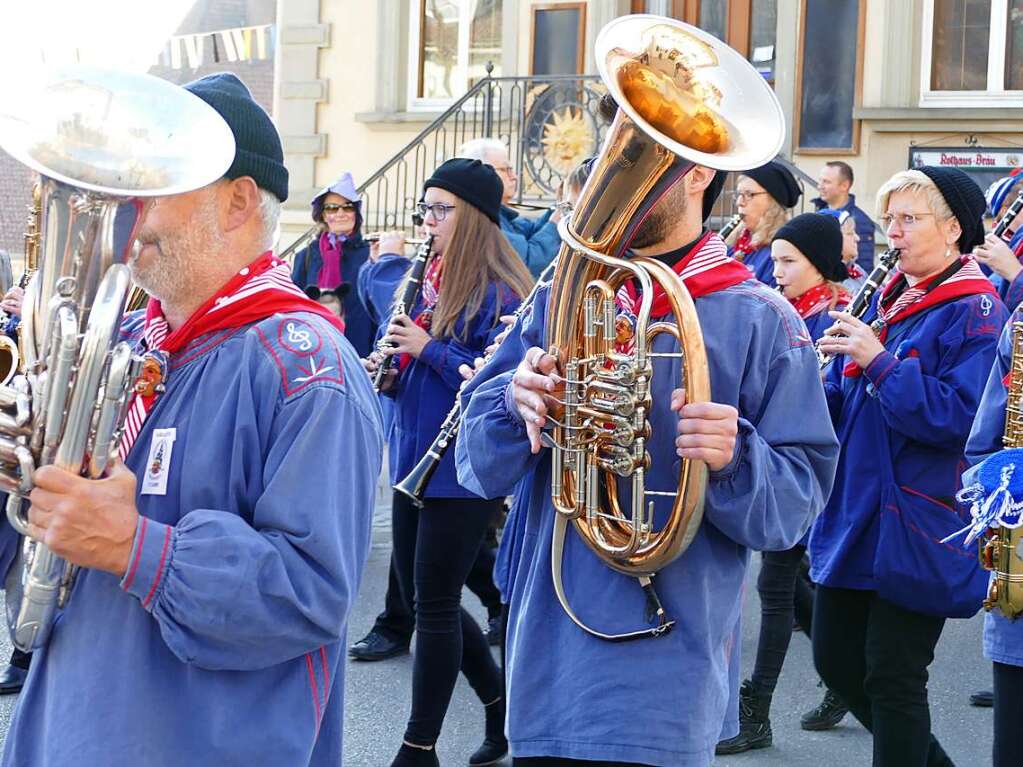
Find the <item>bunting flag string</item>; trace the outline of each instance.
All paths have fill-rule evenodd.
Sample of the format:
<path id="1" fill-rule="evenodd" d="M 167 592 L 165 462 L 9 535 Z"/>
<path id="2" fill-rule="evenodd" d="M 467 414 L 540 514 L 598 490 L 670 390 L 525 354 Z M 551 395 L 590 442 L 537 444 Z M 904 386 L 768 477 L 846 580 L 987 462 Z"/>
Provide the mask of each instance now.
<path id="1" fill-rule="evenodd" d="M 274 25 L 266 24 L 171 37 L 158 56 L 158 64 L 175 69 L 189 68 L 196 69 L 205 64 L 214 63 L 263 60 L 272 58 L 276 35 Z M 206 44 L 207 38 L 211 44 Z"/>

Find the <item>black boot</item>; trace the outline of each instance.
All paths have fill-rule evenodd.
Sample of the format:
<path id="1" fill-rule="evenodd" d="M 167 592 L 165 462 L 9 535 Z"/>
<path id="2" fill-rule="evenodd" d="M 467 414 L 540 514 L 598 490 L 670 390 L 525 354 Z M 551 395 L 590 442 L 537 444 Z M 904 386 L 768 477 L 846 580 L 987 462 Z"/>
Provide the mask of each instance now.
<path id="1" fill-rule="evenodd" d="M 390 767 L 441 767 L 435 749 L 432 745 L 427 748 L 410 745 L 407 741 L 403 743 L 398 753 L 392 762 Z"/>
<path id="2" fill-rule="evenodd" d="M 848 712 L 848 707 L 837 694 L 827 689 L 821 703 L 817 707 L 801 716 L 800 725 L 803 730 L 814 731 L 820 731 L 830 729 L 838 725 Z"/>
<path id="3" fill-rule="evenodd" d="M 504 734 L 505 706 L 504 697 L 485 705 L 486 726 L 484 742 L 470 758 L 468 764 L 472 767 L 479 767 L 498 763 L 508 752 L 508 742 Z"/>
<path id="4" fill-rule="evenodd" d="M 735 737 L 721 741 L 716 745 L 716 755 L 728 755 L 771 746 L 773 739 L 769 716 L 772 694 L 757 689 L 750 679 L 741 683 L 739 703 L 740 732 Z"/>

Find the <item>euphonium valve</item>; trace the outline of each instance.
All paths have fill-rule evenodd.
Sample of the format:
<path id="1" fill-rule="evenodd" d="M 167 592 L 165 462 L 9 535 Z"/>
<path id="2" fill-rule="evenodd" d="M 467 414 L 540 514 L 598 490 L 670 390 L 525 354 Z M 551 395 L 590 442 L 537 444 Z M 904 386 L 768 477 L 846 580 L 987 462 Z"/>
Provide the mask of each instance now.
<path id="1" fill-rule="evenodd" d="M 650 578 L 686 550 L 701 522 L 707 468 L 701 461 L 682 460 L 674 488 L 648 488 L 649 448 L 656 440 L 650 425 L 652 402 L 654 376 L 679 371 L 671 388 L 684 387 L 689 403 L 710 400 L 710 385 L 706 352 L 694 303 L 679 275 L 657 259 L 630 257 L 627 251 L 638 227 L 658 201 L 696 164 L 721 171 L 737 171 L 759 166 L 775 156 L 783 141 L 784 122 L 780 106 L 770 87 L 742 56 L 711 36 L 687 24 L 655 16 L 639 15 L 617 18 L 602 29 L 595 45 L 601 79 L 620 108 L 569 221 L 561 221 L 562 246 L 548 302 L 546 347 L 559 361 L 564 384 L 554 430 L 543 438 L 552 451 L 552 492 L 556 520 L 552 551 L 552 575 L 560 602 L 573 621 L 596 637 L 619 640 L 661 634 L 672 626 L 660 606 Z M 609 636 L 587 626 L 573 612 L 562 584 L 560 559 L 568 524 L 610 568 L 638 578 L 659 621 L 656 628 Z M 641 293 L 634 324 L 624 339 L 616 318 L 615 295 L 627 281 L 634 281 Z M 663 290 L 671 310 L 668 320 L 652 316 L 654 286 Z"/>

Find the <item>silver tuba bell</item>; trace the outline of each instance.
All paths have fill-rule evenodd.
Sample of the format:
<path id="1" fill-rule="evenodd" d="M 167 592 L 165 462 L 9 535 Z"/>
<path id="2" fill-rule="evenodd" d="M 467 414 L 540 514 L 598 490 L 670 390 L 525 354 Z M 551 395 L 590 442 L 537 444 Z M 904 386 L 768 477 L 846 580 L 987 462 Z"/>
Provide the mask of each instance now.
<path id="1" fill-rule="evenodd" d="M 220 178 L 234 159 L 234 140 L 229 127 L 211 106 L 181 88 L 152 76 L 70 66 L 45 72 L 39 80 L 17 82 L 0 102 L 0 147 L 40 175 L 40 236 L 38 269 L 26 288 L 22 313 L 23 374 L 0 388 L 0 489 L 8 493 L 6 516 L 24 538 L 21 602 L 10 616 L 14 645 L 26 652 L 46 645 L 58 609 L 66 604 L 77 568 L 27 536 L 27 499 L 36 467 L 52 464 L 85 477 L 101 478 L 118 449 L 129 392 L 140 365 L 128 344 L 117 337 L 131 283 L 128 265 L 140 226 L 153 198 L 196 190 Z"/>

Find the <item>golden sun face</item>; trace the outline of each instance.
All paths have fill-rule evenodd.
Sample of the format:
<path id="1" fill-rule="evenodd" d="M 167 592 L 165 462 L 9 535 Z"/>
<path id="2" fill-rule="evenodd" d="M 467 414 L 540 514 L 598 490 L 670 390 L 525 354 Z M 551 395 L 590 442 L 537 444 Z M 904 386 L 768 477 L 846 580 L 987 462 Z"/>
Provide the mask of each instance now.
<path id="1" fill-rule="evenodd" d="M 591 129 L 587 123 L 581 110 L 566 107 L 562 112 L 551 112 L 552 119 L 544 125 L 544 134 L 542 140 L 544 156 L 552 168 L 562 176 L 569 174 L 586 157 L 590 154 L 594 142 Z"/>

